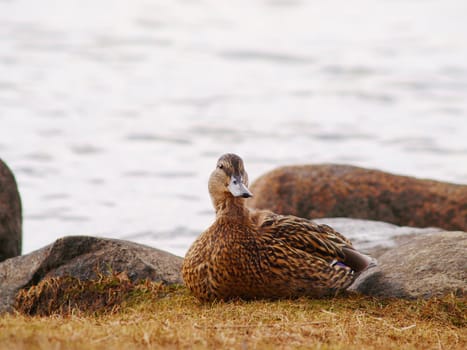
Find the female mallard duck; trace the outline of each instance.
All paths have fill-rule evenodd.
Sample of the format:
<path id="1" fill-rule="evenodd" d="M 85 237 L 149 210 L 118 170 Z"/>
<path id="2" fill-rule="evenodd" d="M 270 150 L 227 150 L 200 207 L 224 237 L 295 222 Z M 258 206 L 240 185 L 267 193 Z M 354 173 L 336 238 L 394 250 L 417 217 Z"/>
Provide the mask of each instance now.
<path id="1" fill-rule="evenodd" d="M 185 284 L 197 298 L 203 301 L 224 300 L 235 298 L 249 299 L 264 298 L 287 298 L 303 296 L 318 297 L 334 293 L 338 290 L 347 288 L 353 281 L 357 273 L 369 266 L 371 259 L 355 250 L 350 241 L 327 225 L 319 225 L 309 220 L 288 215 L 278 215 L 266 210 L 256 211 L 248 209 L 245 204 L 245 199 L 252 196 L 248 188 L 248 177 L 241 158 L 233 154 L 222 155 L 209 179 L 209 190 L 216 213 L 216 220 L 191 246 L 184 260 L 182 271 Z"/>

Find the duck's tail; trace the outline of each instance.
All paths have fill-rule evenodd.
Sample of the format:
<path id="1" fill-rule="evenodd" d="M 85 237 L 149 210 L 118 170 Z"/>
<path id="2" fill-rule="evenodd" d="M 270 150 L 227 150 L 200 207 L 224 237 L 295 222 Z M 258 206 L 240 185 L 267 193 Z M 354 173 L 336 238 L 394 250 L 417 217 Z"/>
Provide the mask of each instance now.
<path id="1" fill-rule="evenodd" d="M 356 273 L 360 273 L 368 268 L 376 265 L 376 260 L 350 247 L 343 247 L 342 249 L 345 255 L 343 263 L 348 266 Z"/>

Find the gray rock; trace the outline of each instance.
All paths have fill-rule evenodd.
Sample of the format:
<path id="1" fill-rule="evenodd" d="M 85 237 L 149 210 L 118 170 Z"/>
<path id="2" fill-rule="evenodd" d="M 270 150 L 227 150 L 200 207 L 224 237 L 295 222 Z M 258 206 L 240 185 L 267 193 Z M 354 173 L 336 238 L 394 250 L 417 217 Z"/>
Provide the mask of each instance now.
<path id="1" fill-rule="evenodd" d="M 351 240 L 354 246 L 359 250 L 375 258 L 377 258 L 388 250 L 410 239 L 415 235 L 420 235 L 446 231 L 439 228 L 420 228 L 405 226 L 399 226 L 384 222 L 360 219 L 342 218 L 321 218 L 312 220 L 320 224 L 325 224 L 330 226 Z"/>
<path id="2" fill-rule="evenodd" d="M 15 179 L 13 174 L 6 164 L 0 159 L 0 262 L 6 259 L 17 256 L 21 254 L 22 238 L 22 210 L 20 197 Z"/>
<path id="3" fill-rule="evenodd" d="M 10 311 L 18 290 L 38 284 L 45 277 L 72 276 L 83 280 L 94 279 L 98 273 L 126 272 L 131 280 L 148 279 L 169 284 L 183 284 L 180 271 L 183 259 L 164 251 L 127 241 L 83 236 L 71 236 L 59 239 L 52 244 L 26 255 L 9 259 L 0 264 L 0 313 Z"/>
<path id="4" fill-rule="evenodd" d="M 362 273 L 349 289 L 365 294 L 379 297 L 424 298 L 441 295 L 452 292 L 458 294 L 465 294 L 467 290 L 467 232 L 443 232 L 411 237 L 409 241 L 389 250 L 379 257 L 377 266 Z"/>

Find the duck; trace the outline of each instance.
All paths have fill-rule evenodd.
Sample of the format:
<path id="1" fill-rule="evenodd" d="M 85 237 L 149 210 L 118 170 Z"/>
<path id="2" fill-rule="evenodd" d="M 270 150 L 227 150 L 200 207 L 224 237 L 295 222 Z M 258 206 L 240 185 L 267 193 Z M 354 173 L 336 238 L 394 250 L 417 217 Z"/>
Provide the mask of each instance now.
<path id="1" fill-rule="evenodd" d="M 349 239 L 329 226 L 315 223 L 312 220 L 291 215 L 280 215 L 268 210 L 256 210 L 248 207 L 247 200 L 253 196 L 248 187 L 248 177 L 242 158 L 232 152 L 220 156 L 208 182 L 208 189 L 215 211 L 215 221 L 192 243 L 185 256 L 182 267 L 182 276 L 185 284 L 191 293 L 201 302 L 224 301 L 235 299 L 251 300 L 256 299 L 280 299 L 304 297 L 318 298 L 333 295 L 348 288 L 359 274 L 375 263 L 373 259 L 355 249 Z"/>

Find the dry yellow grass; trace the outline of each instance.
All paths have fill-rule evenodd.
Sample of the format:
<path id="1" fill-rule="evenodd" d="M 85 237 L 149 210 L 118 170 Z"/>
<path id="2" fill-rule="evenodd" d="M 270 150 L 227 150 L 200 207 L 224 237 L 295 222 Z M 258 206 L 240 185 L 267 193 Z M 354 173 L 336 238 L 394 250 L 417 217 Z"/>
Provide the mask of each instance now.
<path id="1" fill-rule="evenodd" d="M 99 290 L 120 302 L 98 310 L 75 306 L 70 298 L 66 301 L 70 307 L 50 308 L 51 316 L 27 316 L 21 313 L 0 316 L 0 349 L 146 349 L 155 348 L 226 349 L 387 349 L 467 349 L 466 297 L 449 295 L 441 299 L 421 300 L 383 300 L 353 295 L 345 295 L 330 299 L 313 300 L 304 298 L 296 300 L 268 301 L 238 301 L 201 304 L 182 287 L 165 287 L 152 283 L 145 283 L 132 288 L 123 287 L 125 296 L 115 299 L 116 291 L 105 286 Z M 18 300 L 25 305 L 27 301 L 24 296 Z M 34 296 L 41 294 L 35 289 Z M 114 281 L 113 287 L 120 285 Z"/>

